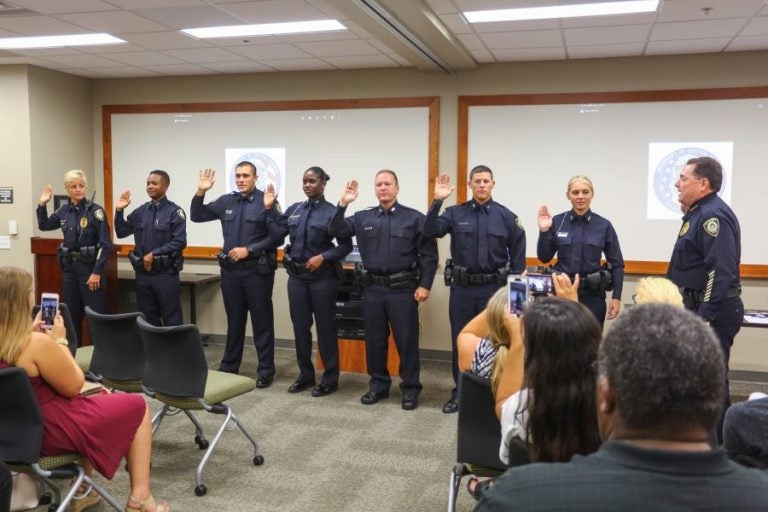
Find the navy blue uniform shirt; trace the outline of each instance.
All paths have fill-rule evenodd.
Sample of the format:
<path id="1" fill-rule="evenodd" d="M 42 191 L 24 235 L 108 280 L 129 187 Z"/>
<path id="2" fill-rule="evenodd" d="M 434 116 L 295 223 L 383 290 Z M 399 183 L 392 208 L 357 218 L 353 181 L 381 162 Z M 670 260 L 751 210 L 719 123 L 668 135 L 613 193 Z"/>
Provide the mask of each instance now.
<path id="1" fill-rule="evenodd" d="M 70 250 L 93 246 L 97 247 L 97 256 L 92 273 L 99 274 L 103 273 L 111 247 L 111 241 L 110 232 L 105 213 L 102 207 L 90 201 L 84 199 L 76 206 L 70 203 L 62 206 L 49 217 L 46 206 L 37 206 L 38 228 L 43 231 L 49 231 L 61 228 L 63 233 L 64 247 Z"/>
<path id="2" fill-rule="evenodd" d="M 282 238 L 289 234 L 290 248 L 288 253 L 293 260 L 299 263 L 304 263 L 314 255 L 322 255 L 325 262 L 339 261 L 352 250 L 351 237 L 343 237 L 337 238 L 338 246 L 332 242 L 334 238 L 329 232 L 331 221 L 336 211 L 334 205 L 321 197 L 296 203 L 287 208 L 283 215 L 279 216 L 273 207 L 267 214 L 268 222 L 274 222 L 275 236 Z M 297 245 L 297 238 L 302 238 L 302 244 Z"/>
<path id="3" fill-rule="evenodd" d="M 145 203 L 137 208 L 124 219 L 124 211 L 116 210 L 115 217 L 115 230 L 118 237 L 123 238 L 134 234 L 135 253 L 141 257 L 152 252 L 154 256 L 179 256 L 187 245 L 186 216 L 182 208 L 164 196 L 156 203 L 150 201 Z"/>
<path id="4" fill-rule="evenodd" d="M 388 211 L 379 206 L 359 211 L 349 217 L 345 218 L 346 207 L 337 206 L 331 225 L 331 233 L 338 237 L 347 237 L 356 236 L 363 265 L 370 273 L 383 275 L 412 270 L 418 267 L 421 271 L 421 277 L 418 286 L 430 289 L 436 272 L 437 264 L 437 243 L 431 238 L 421 241 L 425 215 L 420 212 L 396 202 Z"/>
<path id="5" fill-rule="evenodd" d="M 739 284 L 740 276 L 740 225 L 733 211 L 716 193 L 711 193 L 695 203 L 683 217 L 683 224 L 678 235 L 669 266 L 667 277 L 678 286 L 704 292 L 703 300 L 696 312 L 703 318 L 709 320 L 713 319 L 718 304 L 727 298 Z"/>
<path id="6" fill-rule="evenodd" d="M 473 199 L 464 203 L 446 208 L 442 215 L 438 215 L 444 201 L 435 200 L 427 214 L 424 227 L 424 237 L 429 239 L 440 238 L 451 232 L 451 255 L 454 264 L 466 268 L 475 273 L 493 273 L 509 264 L 513 273 L 522 273 L 526 268 L 526 243 L 525 232 L 517 215 L 504 206 L 491 199 L 481 205 Z M 480 215 L 487 215 L 487 263 L 483 266 L 479 261 Z"/>
<path id="7" fill-rule="evenodd" d="M 556 270 L 566 273 L 572 278 L 577 274 L 583 277 L 600 269 L 602 256 L 612 265 L 613 292 L 611 298 L 620 299 L 623 287 L 624 262 L 617 235 L 610 221 L 589 210 L 581 217 L 572 210 L 553 216 L 552 226 L 547 232 L 539 233 L 537 248 L 537 258 L 546 264 L 557 254 Z"/>
<path id="8" fill-rule="evenodd" d="M 245 196 L 236 191 L 221 196 L 217 199 L 207 204 L 203 204 L 204 196 L 194 196 L 191 203 L 190 214 L 192 222 L 206 222 L 220 219 L 223 233 L 223 252 L 227 253 L 235 247 L 247 247 L 250 255 L 254 255 L 275 250 L 282 242 L 282 238 L 270 236 L 266 219 L 267 211 L 264 207 L 264 193 L 255 188 L 251 193 Z M 276 203 L 273 209 L 279 207 Z"/>

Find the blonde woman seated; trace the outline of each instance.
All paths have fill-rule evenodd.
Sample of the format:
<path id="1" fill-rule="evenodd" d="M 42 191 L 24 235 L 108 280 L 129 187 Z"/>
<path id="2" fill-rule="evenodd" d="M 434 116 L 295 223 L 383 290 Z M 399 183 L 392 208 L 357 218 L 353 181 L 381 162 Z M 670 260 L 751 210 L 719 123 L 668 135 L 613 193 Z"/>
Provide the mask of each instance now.
<path id="1" fill-rule="evenodd" d="M 0 270 L 0 368 L 11 366 L 22 368 L 29 376 L 43 419 L 44 428 L 41 456 L 52 456 L 75 452 L 85 456 L 81 463 L 85 472 L 91 476 L 94 469 L 111 480 L 122 461 L 126 457 L 130 481 L 130 494 L 125 512 L 168 512 L 168 504 L 157 504 L 152 496 L 150 486 L 150 464 L 152 432 L 148 408 L 142 396 L 131 394 L 103 394 L 86 397 L 79 394 L 84 384 L 84 375 L 69 351 L 62 315 L 56 314 L 53 328 L 46 332 L 41 329 L 42 321 L 40 315 L 32 322 L 30 314 L 34 301 L 32 276 L 23 269 L 3 266 Z M 100 501 L 97 493 L 89 492 L 74 501 L 69 510 L 78 512 Z"/>
<path id="2" fill-rule="evenodd" d="M 639 280 L 635 295 L 633 297 L 634 304 L 657 303 L 668 304 L 683 307 L 683 298 L 678 288 L 673 282 L 668 279 L 659 277 L 645 277 Z"/>

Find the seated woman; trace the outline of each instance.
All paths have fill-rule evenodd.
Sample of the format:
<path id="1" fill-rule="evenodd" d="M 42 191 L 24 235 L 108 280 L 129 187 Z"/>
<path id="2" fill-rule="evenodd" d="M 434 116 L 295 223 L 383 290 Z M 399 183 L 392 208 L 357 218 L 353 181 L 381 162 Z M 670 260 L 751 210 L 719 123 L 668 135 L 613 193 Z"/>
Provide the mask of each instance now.
<path id="1" fill-rule="evenodd" d="M 657 303 L 669 304 L 677 306 L 683 307 L 683 298 L 678 288 L 673 282 L 668 279 L 659 277 L 645 277 L 639 280 L 635 295 L 633 297 L 634 304 Z"/>
<path id="2" fill-rule="evenodd" d="M 51 456 L 75 452 L 85 456 L 81 463 L 85 472 L 91 476 L 94 469 L 109 479 L 113 477 L 123 458 L 127 458 L 127 466 L 130 477 L 130 494 L 125 511 L 168 512 L 168 504 L 157 504 L 152 496 L 150 486 L 150 462 L 152 433 L 148 407 L 141 396 L 130 394 L 105 394 L 86 397 L 79 394 L 84 382 L 84 375 L 69 351 L 63 319 L 57 313 L 53 328 L 44 333 L 40 314 L 32 323 L 30 313 L 34 303 L 32 276 L 23 269 L 3 266 L 0 270 L 0 367 L 14 366 L 24 369 L 30 379 L 43 418 L 44 428 L 41 456 Z M 100 501 L 97 493 L 93 492 L 74 500 L 70 510 L 82 510 Z"/>

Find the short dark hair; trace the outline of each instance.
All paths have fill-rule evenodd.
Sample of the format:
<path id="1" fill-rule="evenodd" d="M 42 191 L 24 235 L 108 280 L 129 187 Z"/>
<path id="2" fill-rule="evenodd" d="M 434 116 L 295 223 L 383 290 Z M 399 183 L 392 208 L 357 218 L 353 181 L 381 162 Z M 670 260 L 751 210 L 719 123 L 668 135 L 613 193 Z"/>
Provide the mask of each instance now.
<path id="1" fill-rule="evenodd" d="M 476 165 L 470 172 L 469 177 L 469 181 L 473 180 L 474 175 L 478 173 L 490 173 L 492 179 L 494 179 L 493 171 L 487 166 L 485 165 Z"/>
<path id="2" fill-rule="evenodd" d="M 245 160 L 240 162 L 236 165 L 236 169 L 242 167 L 250 167 L 254 176 L 257 176 L 257 169 L 255 165 L 250 161 Z"/>
<path id="3" fill-rule="evenodd" d="M 723 177 L 723 171 L 722 166 L 716 159 L 709 157 L 696 157 L 688 160 L 686 165 L 694 165 L 694 174 L 701 178 L 706 178 L 708 181 L 712 190 L 718 193 L 721 188 Z"/>
<path id="4" fill-rule="evenodd" d="M 598 358 L 600 375 L 606 378 L 615 395 L 617 411 L 623 423 L 630 429 L 659 432 L 696 427 L 711 429 L 719 418 L 722 409 L 725 380 L 724 357 L 718 341 L 710 327 L 694 314 L 675 306 L 664 304 L 642 304 L 630 308 L 615 321 L 602 342 Z"/>
<path id="5" fill-rule="evenodd" d="M 397 185 L 399 186 L 399 181 L 397 176 L 395 172 L 391 170 L 385 169 L 378 171 L 375 176 L 376 177 L 383 173 L 387 173 L 393 176 L 396 184 Z"/>
<path id="6" fill-rule="evenodd" d="M 157 169 L 155 170 L 154 170 L 149 173 L 150 175 L 154 174 L 160 176 L 166 186 L 170 186 L 170 178 L 168 173 L 162 170 Z"/>
<path id="7" fill-rule="evenodd" d="M 311 166 L 304 172 L 310 172 L 318 176 L 322 182 L 326 182 L 330 180 L 330 176 L 319 166 Z"/>

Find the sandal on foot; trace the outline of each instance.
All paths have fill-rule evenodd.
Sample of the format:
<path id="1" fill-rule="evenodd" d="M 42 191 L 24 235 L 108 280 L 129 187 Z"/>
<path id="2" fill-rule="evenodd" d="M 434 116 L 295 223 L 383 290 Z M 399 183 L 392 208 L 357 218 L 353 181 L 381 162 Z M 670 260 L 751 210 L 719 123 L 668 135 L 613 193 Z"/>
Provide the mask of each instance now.
<path id="1" fill-rule="evenodd" d="M 80 512 L 100 502 L 102 497 L 89 485 L 81 485 L 71 501 L 69 508 L 70 512 Z"/>
<path id="2" fill-rule="evenodd" d="M 125 512 L 169 512 L 170 508 L 167 502 L 165 502 L 158 504 L 152 495 L 143 500 L 141 500 L 131 495 L 129 498 L 129 503 L 125 508 Z M 131 504 L 135 504 L 139 507 L 132 507 Z"/>
<path id="3" fill-rule="evenodd" d="M 494 479 L 492 478 L 480 481 L 477 477 L 472 476 L 474 477 L 470 477 L 467 483 L 467 489 L 470 495 L 476 500 L 480 500 L 484 493 L 494 484 Z"/>

